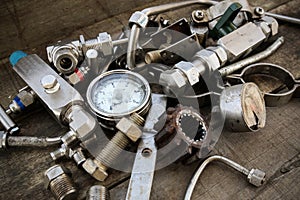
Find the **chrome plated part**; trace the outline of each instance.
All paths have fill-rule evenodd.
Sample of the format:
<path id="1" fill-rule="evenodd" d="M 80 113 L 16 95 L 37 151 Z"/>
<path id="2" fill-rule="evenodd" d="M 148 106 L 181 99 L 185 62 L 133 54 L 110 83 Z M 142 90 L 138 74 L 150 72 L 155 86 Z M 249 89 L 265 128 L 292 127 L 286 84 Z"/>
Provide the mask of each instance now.
<path id="1" fill-rule="evenodd" d="M 248 65 L 259 61 L 269 56 L 275 52 L 284 42 L 284 37 L 281 36 L 270 46 L 265 50 L 252 56 L 246 58 L 237 62 L 220 69 L 219 70 L 221 76 L 226 76 L 232 74 L 233 72 L 238 70 Z"/>
<path id="2" fill-rule="evenodd" d="M 279 14 L 272 13 L 268 12 L 265 12 L 265 15 L 271 17 L 272 17 L 278 20 L 291 23 L 295 24 L 300 25 L 300 19 L 298 18 L 296 18 L 292 17 Z"/>
<path id="3" fill-rule="evenodd" d="M 262 92 L 259 89 L 254 83 L 247 83 L 243 84 L 237 85 L 225 88 L 220 97 L 220 106 L 221 110 L 225 115 L 225 124 L 227 128 L 231 130 L 240 132 L 245 131 L 257 131 L 265 126 L 266 120 L 266 110 Z"/>
<path id="4" fill-rule="evenodd" d="M 215 155 L 210 157 L 205 160 L 204 161 L 197 170 L 190 181 L 185 195 L 184 200 L 190 200 L 194 189 L 200 176 L 208 164 L 212 162 L 213 161 L 218 161 L 223 163 L 238 171 L 247 176 L 247 178 L 249 182 L 257 187 L 261 186 L 265 181 L 265 173 L 262 171 L 257 169 L 253 169 L 249 170 L 248 169 L 229 159 L 222 156 Z M 254 179 L 256 180 L 254 182 L 253 178 Z"/>
<path id="5" fill-rule="evenodd" d="M 268 63 L 257 63 L 251 65 L 247 67 L 239 74 L 233 74 L 227 77 L 230 79 L 236 79 L 242 82 L 255 82 L 261 89 L 264 94 L 264 98 L 267 106 L 273 107 L 276 106 L 280 106 L 286 104 L 290 100 L 297 89 L 300 88 L 300 81 L 295 80 L 294 76 L 287 70 L 280 66 L 274 64 Z M 257 76 L 272 78 L 273 76 L 272 85 L 279 81 L 279 86 L 271 91 L 259 82 L 253 78 L 254 75 Z"/>
<path id="6" fill-rule="evenodd" d="M 118 122 L 122 117 L 127 116 L 133 113 L 137 113 L 142 116 L 148 111 L 151 101 L 151 92 L 149 84 L 142 76 L 134 72 L 129 71 L 125 70 L 114 70 L 102 74 L 92 81 L 89 86 L 87 92 L 87 100 L 89 105 L 91 109 L 98 117 L 104 121 L 113 122 Z"/>
<path id="7" fill-rule="evenodd" d="M 181 8 L 196 4 L 211 5 L 217 4 L 218 2 L 217 1 L 205 0 L 193 0 L 189 1 L 175 3 L 172 3 L 159 6 L 150 7 L 143 10 L 141 12 L 148 16 L 154 15 L 172 10 Z M 141 29 L 137 24 L 133 24 L 131 30 L 130 35 L 128 43 L 127 54 L 127 68 L 132 70 L 135 66 L 135 56 L 138 42 L 139 34 Z"/>
<path id="8" fill-rule="evenodd" d="M 63 114 L 72 104 L 77 103 L 83 103 L 83 100 L 79 93 L 68 83 L 61 77 L 49 66 L 39 57 L 36 55 L 29 55 L 19 61 L 13 68 L 16 72 L 27 84 L 46 105 L 54 114 L 60 121 Z M 60 86 L 60 89 L 54 93 L 47 93 L 44 88 L 40 81 L 46 76 L 50 76 L 55 78 L 57 82 Z"/>
<path id="9" fill-rule="evenodd" d="M 10 134 L 15 134 L 19 132 L 20 130 L 18 126 L 17 126 L 6 112 L 2 106 L 0 104 L 0 121 L 5 130 Z"/>
<path id="10" fill-rule="evenodd" d="M 165 113 L 166 107 L 166 97 L 161 95 L 153 94 L 152 97 L 152 105 L 149 111 L 145 124 L 141 141 L 139 144 L 134 163 L 130 180 L 128 190 L 126 196 L 126 200 L 133 200 L 137 199 L 142 200 L 146 200 L 150 199 L 150 196 L 152 185 L 155 168 L 156 162 L 157 150 L 154 138 L 158 131 L 155 125 L 159 120 L 161 116 Z"/>

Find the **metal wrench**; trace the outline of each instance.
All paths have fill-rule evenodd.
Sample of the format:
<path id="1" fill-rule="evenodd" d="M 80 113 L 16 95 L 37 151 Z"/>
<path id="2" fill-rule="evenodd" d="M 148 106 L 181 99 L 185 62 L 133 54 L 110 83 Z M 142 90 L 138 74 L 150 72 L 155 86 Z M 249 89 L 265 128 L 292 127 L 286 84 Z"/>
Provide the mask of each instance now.
<path id="1" fill-rule="evenodd" d="M 149 200 L 150 196 L 154 174 L 156 163 L 157 152 L 157 148 L 155 144 L 155 135 L 163 128 L 163 124 L 158 123 L 163 115 L 165 114 L 167 101 L 166 96 L 156 94 L 152 94 L 152 105 L 146 120 L 141 141 L 139 144 L 136 156 L 134 163 L 130 181 L 126 197 L 126 200 L 137 200 L 135 199 L 144 200 Z"/>

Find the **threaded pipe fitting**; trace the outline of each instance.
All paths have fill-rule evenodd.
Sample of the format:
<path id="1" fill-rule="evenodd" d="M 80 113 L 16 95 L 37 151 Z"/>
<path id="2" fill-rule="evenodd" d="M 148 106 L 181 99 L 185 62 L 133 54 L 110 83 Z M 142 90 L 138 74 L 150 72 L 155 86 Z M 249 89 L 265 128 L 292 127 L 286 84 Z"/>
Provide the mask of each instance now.
<path id="1" fill-rule="evenodd" d="M 144 118 L 139 115 L 140 114 L 134 113 L 132 115 L 131 113 L 130 120 L 132 121 L 139 126 L 144 126 L 145 122 Z"/>
<path id="2" fill-rule="evenodd" d="M 115 135 L 108 143 L 96 158 L 98 162 L 97 164 L 105 171 L 106 171 L 106 168 L 110 166 L 119 155 L 126 147 L 130 142 L 130 141 L 129 137 L 119 130 Z M 135 113 L 134 113 L 130 116 L 130 120 L 139 126 L 143 126 L 145 122 L 145 121 L 139 114 Z"/>
<path id="3" fill-rule="evenodd" d="M 66 168 L 64 168 L 59 165 L 55 165 L 47 170 L 45 173 L 45 182 L 47 189 L 50 189 L 52 193 L 57 200 L 71 200 L 76 199 L 76 189 L 71 179 L 66 173 L 70 173 L 69 172 Z"/>
<path id="4" fill-rule="evenodd" d="M 109 192 L 107 188 L 103 186 L 99 185 L 95 185 L 91 187 L 88 192 L 86 200 L 109 200 L 110 198 Z"/>
<path id="5" fill-rule="evenodd" d="M 53 194 L 57 200 L 73 200 L 77 197 L 75 196 L 76 190 L 71 180 L 66 174 L 63 174 L 50 182 L 50 189 Z"/>
<path id="6" fill-rule="evenodd" d="M 111 164 L 117 157 L 125 147 L 129 144 L 130 140 L 129 139 L 126 135 L 119 131 L 115 134 L 115 135 L 108 143 L 101 152 L 96 158 L 102 165 L 106 166 L 110 166 Z"/>

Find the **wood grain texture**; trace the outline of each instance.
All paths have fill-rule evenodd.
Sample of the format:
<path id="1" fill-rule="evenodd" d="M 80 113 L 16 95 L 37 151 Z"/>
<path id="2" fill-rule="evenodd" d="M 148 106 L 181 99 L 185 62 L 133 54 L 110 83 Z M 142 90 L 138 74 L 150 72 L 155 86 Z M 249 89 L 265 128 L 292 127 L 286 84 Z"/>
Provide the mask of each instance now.
<path id="1" fill-rule="evenodd" d="M 195 189 L 193 199 L 297 199 L 300 195 L 300 173 L 299 169 L 300 137 L 300 99 L 294 99 L 288 104 L 281 107 L 267 109 L 267 124 L 264 129 L 256 133 L 233 133 L 224 131 L 216 147 L 216 152 L 232 159 L 248 167 L 257 167 L 267 172 L 268 181 L 266 185 L 261 188 L 255 188 L 248 184 L 245 177 L 222 164 L 216 163 L 210 164 L 201 177 Z M 1 24 L 0 35 L 0 57 L 5 57 L 15 49 L 27 49 L 29 53 L 36 53 L 45 59 L 45 46 L 60 39 L 77 39 L 79 34 L 84 34 L 88 38 L 94 37 L 100 32 L 107 31 L 115 36 L 127 22 L 132 12 L 157 4 L 171 2 L 171 0 L 124 1 L 116 0 L 109 1 L 91 0 L 86 1 L 78 0 L 72 1 L 64 0 L 60 1 L 54 0 L 48 1 L 26 0 L 12 1 L 5 0 L 0 5 Z M 44 188 L 42 179 L 44 171 L 52 165 L 49 153 L 57 148 L 55 147 L 42 149 L 16 148 L 0 152 L 0 199 L 53 199 L 51 193 Z M 175 163 L 155 173 L 153 189 L 151 195 L 151 199 L 182 199 L 190 178 L 199 163 L 198 162 L 185 166 L 180 163 Z M 291 24 L 281 23 L 279 34 L 285 36 L 285 44 L 273 55 L 263 61 L 280 65 L 291 71 L 295 77 L 300 78 L 299 61 L 300 52 L 299 27 Z M 23 135 L 54 136 L 63 134 L 67 129 L 59 127 L 54 119 L 39 104 L 21 115 L 14 117 L 21 128 Z M 11 96 L 24 86 L 23 82 L 14 72 L 5 59 L 0 62 L 0 103 L 7 107 Z M 262 5 L 266 9 L 276 8 L 273 12 L 300 17 L 300 2 L 296 0 L 292 1 L 282 0 L 271 1 L 251 0 L 251 5 Z M 127 190 L 129 174 L 110 170 L 111 176 L 103 184 L 110 188 L 112 199 L 124 199 Z M 80 190 L 79 199 L 84 199 L 85 193 L 89 187 L 97 182 L 82 170 L 78 169 L 72 161 L 64 160 L 63 164 L 72 170 L 75 182 Z M 179 17 L 190 14 L 191 9 L 184 9 L 166 14 L 170 17 Z M 123 183 L 117 185 L 118 181 Z"/>

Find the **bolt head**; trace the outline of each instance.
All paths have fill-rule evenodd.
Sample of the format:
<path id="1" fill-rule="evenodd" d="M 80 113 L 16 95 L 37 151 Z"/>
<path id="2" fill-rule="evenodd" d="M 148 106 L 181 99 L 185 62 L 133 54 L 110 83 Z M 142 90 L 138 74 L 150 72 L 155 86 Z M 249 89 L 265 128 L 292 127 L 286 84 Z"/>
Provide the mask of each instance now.
<path id="1" fill-rule="evenodd" d="M 194 16 L 195 14 L 195 17 L 199 20 L 203 19 L 204 18 L 204 14 L 203 11 L 199 10 L 196 10 Z"/>
<path id="2" fill-rule="evenodd" d="M 257 14 L 259 16 L 260 16 L 264 15 L 265 12 L 263 8 L 261 7 L 256 7 L 254 11 L 256 15 Z"/>
<path id="3" fill-rule="evenodd" d="M 51 181 L 64 174 L 65 172 L 65 170 L 59 165 L 55 165 L 51 167 L 44 173 L 44 176 L 45 180 L 44 178 L 45 187 L 48 188 Z"/>
<path id="4" fill-rule="evenodd" d="M 142 136 L 142 132 L 138 126 L 135 123 L 125 117 L 121 119 L 116 126 L 116 128 L 126 135 L 126 136 L 134 142 L 135 142 Z"/>
<path id="5" fill-rule="evenodd" d="M 55 76 L 51 75 L 47 75 L 45 76 L 41 79 L 41 83 L 44 89 L 51 89 L 55 87 L 58 82 Z"/>

